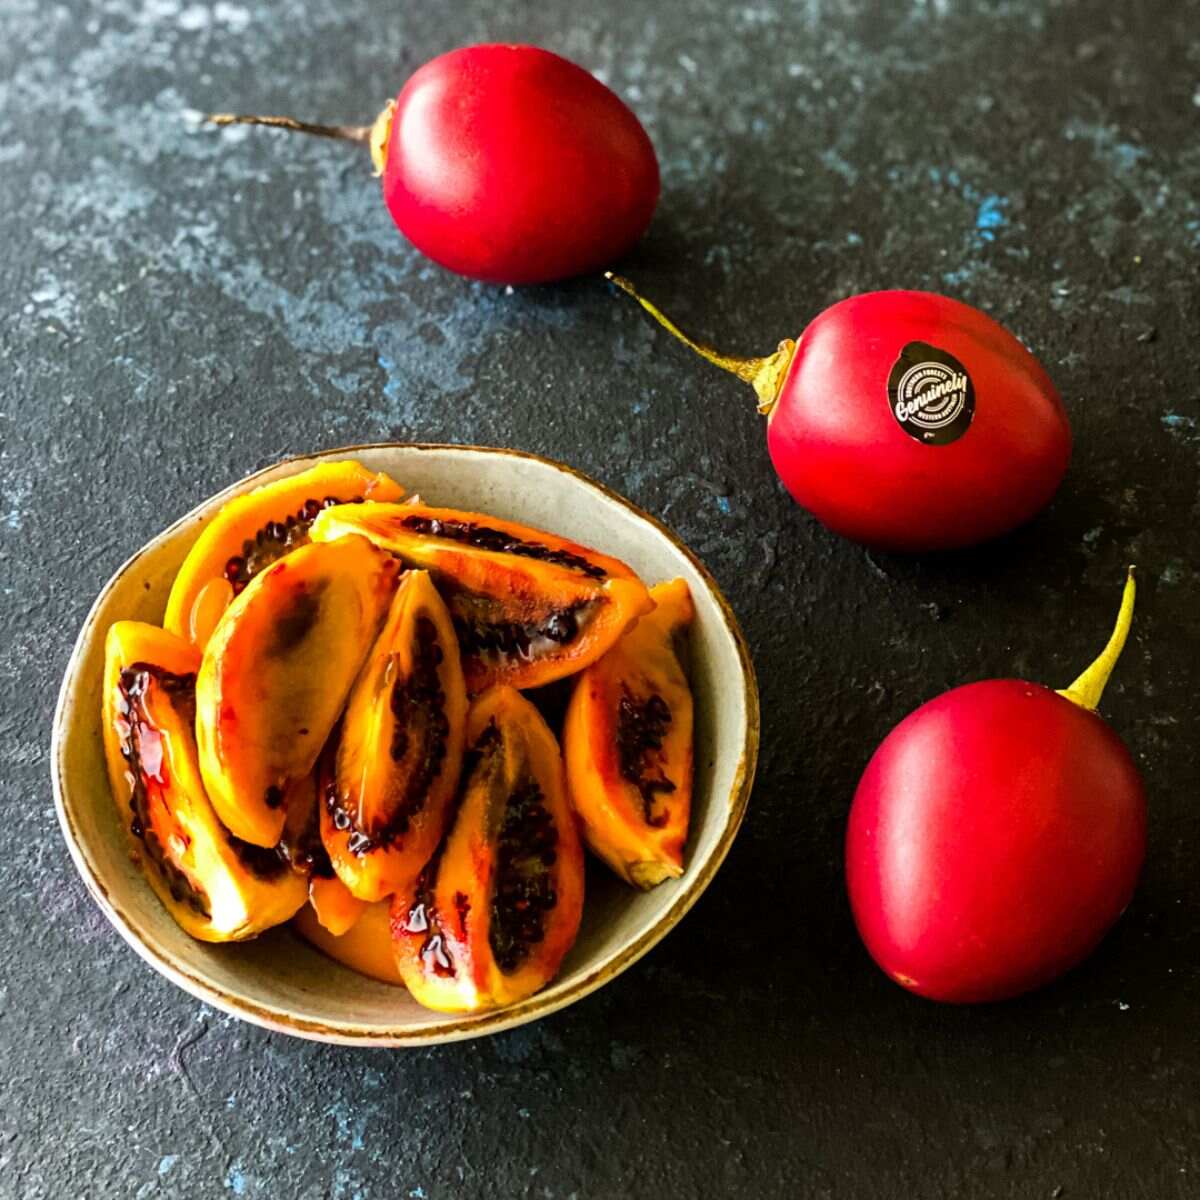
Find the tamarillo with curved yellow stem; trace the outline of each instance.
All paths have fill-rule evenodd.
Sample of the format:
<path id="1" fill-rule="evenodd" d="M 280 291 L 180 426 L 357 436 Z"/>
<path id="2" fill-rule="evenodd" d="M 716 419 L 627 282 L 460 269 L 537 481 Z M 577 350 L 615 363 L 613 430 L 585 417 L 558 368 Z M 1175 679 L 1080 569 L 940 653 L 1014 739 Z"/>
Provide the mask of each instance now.
<path id="1" fill-rule="evenodd" d="M 1023 524 L 1047 504 L 1061 483 L 1070 458 L 1071 436 L 1065 409 L 1051 380 L 1037 360 L 1013 335 L 981 311 L 944 296 L 912 290 L 879 291 L 850 297 L 819 313 L 797 340 L 787 339 L 765 358 L 733 358 L 687 336 L 627 280 L 609 273 L 608 279 L 635 299 L 667 330 L 707 360 L 753 385 L 766 420 L 768 451 L 777 474 L 795 500 L 837 534 L 880 549 L 908 552 L 954 549 L 986 541 Z"/>
<path id="2" fill-rule="evenodd" d="M 1103 654 L 1070 687 L 1059 692 L 1021 680 L 993 679 L 956 688 L 919 707 L 887 736 L 869 763 L 854 796 L 846 836 L 846 879 L 855 922 L 871 956 L 892 979 L 918 995 L 960 1003 L 1000 1000 L 1045 984 L 1086 958 L 1132 898 L 1145 853 L 1146 809 L 1142 780 L 1130 752 L 1095 710 L 1129 632 L 1135 595 L 1134 571 L 1130 568 L 1116 628 Z"/>

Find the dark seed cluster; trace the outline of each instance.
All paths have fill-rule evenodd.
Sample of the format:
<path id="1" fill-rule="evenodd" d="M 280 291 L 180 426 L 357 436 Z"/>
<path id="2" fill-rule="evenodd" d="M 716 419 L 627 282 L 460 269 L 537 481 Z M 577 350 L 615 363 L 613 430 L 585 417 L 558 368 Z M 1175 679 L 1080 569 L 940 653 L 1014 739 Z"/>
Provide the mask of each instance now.
<path id="1" fill-rule="evenodd" d="M 133 783 L 129 803 L 132 814 L 130 825 L 132 834 L 142 842 L 149 859 L 166 884 L 173 899 L 179 903 L 185 903 L 202 917 L 210 917 L 208 898 L 171 860 L 150 823 L 147 784 L 148 774 L 141 760 L 153 742 L 156 755 L 161 755 L 161 735 L 148 716 L 145 705 L 146 692 L 152 687 L 160 687 L 187 719 L 194 719 L 195 674 L 173 674 L 151 664 L 137 663 L 121 671 L 119 682 L 126 720 L 121 739 L 121 751 L 129 765 Z"/>
<path id="2" fill-rule="evenodd" d="M 432 783 L 440 771 L 446 755 L 450 729 L 439 669 L 444 659 L 436 625 L 428 616 L 420 614 L 415 621 L 415 640 L 412 670 L 407 680 L 397 683 L 392 692 L 391 706 L 395 721 L 391 751 L 393 760 L 399 762 L 407 756 L 414 734 L 421 737 L 423 754 L 415 770 L 410 774 L 401 803 L 392 819 L 398 833 L 406 832 L 411 817 L 421 810 Z"/>
<path id="3" fill-rule="evenodd" d="M 665 825 L 668 817 L 666 810 L 654 814 L 655 796 L 662 794 L 671 794 L 677 786 L 647 760 L 660 752 L 672 719 L 670 708 L 660 695 L 654 694 L 642 701 L 636 701 L 627 688 L 623 688 L 618 710 L 617 746 L 621 775 L 640 790 L 646 824 L 657 828 Z"/>
<path id="4" fill-rule="evenodd" d="M 552 815 L 545 805 L 543 793 L 535 780 L 527 779 L 512 792 L 507 801 L 496 845 L 496 872 L 489 930 L 489 941 L 499 969 L 506 974 L 516 970 L 534 946 L 543 941 L 547 917 L 557 902 L 552 868 L 555 864 L 558 835 Z"/>
<path id="5" fill-rule="evenodd" d="M 420 748 L 420 758 L 409 773 L 396 806 L 383 825 L 373 830 L 357 829 L 352 814 L 342 803 L 336 787 L 326 790 L 325 802 L 336 828 L 342 831 L 353 830 L 347 842 L 350 852 L 361 855 L 401 838 L 408 832 L 412 820 L 421 810 L 445 760 L 450 730 L 439 668 L 444 659 L 435 622 L 422 613 L 416 620 L 412 671 L 407 678 L 396 681 L 390 701 L 395 723 L 390 753 L 395 762 L 403 761 L 416 739 Z"/>
<path id="6" fill-rule="evenodd" d="M 292 870 L 308 876 L 327 879 L 333 877 L 334 871 L 331 861 L 321 839 L 318 806 L 314 803 L 311 807 L 304 825 L 296 835 L 290 837 L 286 828 L 284 838 L 277 848 L 282 859 Z M 326 785 L 326 797 L 337 790 L 331 779 Z"/>
<path id="7" fill-rule="evenodd" d="M 404 519 L 402 527 L 414 533 L 460 542 L 485 551 L 505 553 L 536 560 L 563 567 L 597 580 L 607 578 L 607 572 L 597 564 L 577 554 L 518 538 L 511 534 L 486 526 L 459 520 L 435 518 L 415 514 Z"/>
<path id="8" fill-rule="evenodd" d="M 290 860 L 288 849 L 281 844 L 274 847 L 260 847 L 244 841 L 227 832 L 229 843 L 246 869 L 259 878 L 268 882 L 279 877 L 290 868 Z"/>
<path id="9" fill-rule="evenodd" d="M 296 513 L 290 514 L 282 521 L 269 521 L 250 538 L 243 541 L 242 554 L 229 558 L 224 571 L 225 578 L 231 583 L 235 596 L 240 593 L 257 573 L 298 546 L 308 542 L 310 526 L 322 510 L 343 503 L 362 503 L 364 498 L 359 495 L 346 502 L 337 497 L 328 496 L 323 499 L 308 498 Z"/>
<path id="10" fill-rule="evenodd" d="M 560 645 L 569 644 L 579 633 L 579 620 L 577 613 L 584 605 L 580 603 L 553 612 L 540 622 L 528 624 L 505 622 L 483 622 L 466 618 L 456 613 L 454 623 L 463 655 L 491 655 L 517 657 L 527 660 L 534 658 L 537 641 L 544 640 Z"/>

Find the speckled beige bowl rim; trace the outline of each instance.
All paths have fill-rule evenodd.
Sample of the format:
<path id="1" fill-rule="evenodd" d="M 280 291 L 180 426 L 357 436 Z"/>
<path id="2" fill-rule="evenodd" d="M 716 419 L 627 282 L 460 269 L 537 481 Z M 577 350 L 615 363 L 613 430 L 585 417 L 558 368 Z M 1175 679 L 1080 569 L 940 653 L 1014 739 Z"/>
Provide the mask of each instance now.
<path id="1" fill-rule="evenodd" d="M 733 611 L 710 572 L 686 544 L 662 522 L 610 488 L 574 468 L 539 454 L 511 449 L 449 443 L 374 442 L 325 449 L 281 459 L 237 481 L 183 515 L 126 560 L 104 586 L 91 607 L 73 648 L 56 703 L 51 740 L 52 781 L 57 816 L 72 860 L 96 903 L 121 936 L 146 963 L 186 992 L 221 1011 L 273 1031 L 327 1043 L 392 1047 L 427 1046 L 488 1035 L 540 1019 L 590 994 L 627 969 L 666 936 L 698 900 L 725 859 L 743 820 L 756 771 L 760 732 L 758 688 L 751 656 Z M 684 882 L 675 901 L 652 926 L 596 970 L 582 975 L 570 988 L 551 997 L 540 994 L 465 1022 L 448 1015 L 446 1022 L 421 1030 L 364 1030 L 296 1017 L 262 1006 L 200 979 L 159 949 L 144 942 L 109 891 L 71 818 L 66 799 L 68 784 L 64 750 L 69 712 L 68 699 L 83 653 L 108 594 L 152 545 L 167 540 L 194 522 L 204 509 L 248 490 L 262 476 L 289 465 L 394 448 L 419 451 L 454 451 L 532 460 L 571 477 L 623 507 L 658 531 L 694 567 L 710 592 L 739 656 L 747 725 L 739 763 L 731 790 L 725 825 L 716 846 L 695 875 Z"/>

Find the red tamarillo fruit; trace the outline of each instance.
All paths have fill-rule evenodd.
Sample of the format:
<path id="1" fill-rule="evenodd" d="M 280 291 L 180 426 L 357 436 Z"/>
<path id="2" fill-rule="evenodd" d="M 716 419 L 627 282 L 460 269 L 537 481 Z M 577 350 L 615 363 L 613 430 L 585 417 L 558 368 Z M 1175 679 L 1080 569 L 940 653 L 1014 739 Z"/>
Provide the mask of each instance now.
<path id="1" fill-rule="evenodd" d="M 849 297 L 820 313 L 795 341 L 788 339 L 766 358 L 730 358 L 687 336 L 626 280 L 609 274 L 610 281 L 635 298 L 665 328 L 709 361 L 753 385 L 767 421 L 767 446 L 777 474 L 795 499 L 835 533 L 880 549 L 912 552 L 954 549 L 982 542 L 1013 529 L 1035 515 L 1053 496 L 1068 466 L 1072 439 L 1064 407 L 1045 370 L 1017 339 L 984 313 L 947 297 L 918 291 L 882 291 Z"/>
<path id="2" fill-rule="evenodd" d="M 984 681 L 951 690 L 918 708 L 887 736 L 867 766 L 852 804 L 846 843 L 847 884 L 855 920 L 867 948 L 883 970 L 901 986 L 932 999 L 959 1003 L 1000 1000 L 1046 984 L 1089 955 L 1132 898 L 1145 853 L 1146 806 L 1140 773 L 1123 742 L 1095 710 L 1129 631 L 1136 589 L 1131 567 L 1116 628 L 1103 654 L 1068 688 L 1058 692 L 1013 678 Z"/>
<path id="3" fill-rule="evenodd" d="M 598 270 L 618 260 L 643 235 L 657 204 L 661 181 L 654 147 L 636 116 L 614 92 L 578 65 L 545 50 L 528 45 L 474 45 L 446 53 L 421 66 L 370 126 L 318 125 L 290 118 L 213 114 L 212 123 L 265 125 L 368 144 L 388 209 L 401 232 L 428 257 L 459 274 L 502 285 L 544 283 Z"/>

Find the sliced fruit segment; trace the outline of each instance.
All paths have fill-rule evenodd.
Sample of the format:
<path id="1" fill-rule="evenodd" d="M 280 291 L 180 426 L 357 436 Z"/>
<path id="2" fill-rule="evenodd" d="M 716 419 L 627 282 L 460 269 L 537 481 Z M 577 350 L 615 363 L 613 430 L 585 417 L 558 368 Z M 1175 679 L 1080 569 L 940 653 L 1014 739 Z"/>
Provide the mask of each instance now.
<path id="1" fill-rule="evenodd" d="M 206 526 L 181 565 L 169 595 L 164 622 L 166 629 L 191 641 L 202 651 L 224 609 L 258 573 L 285 554 L 309 540 L 309 528 L 319 513 L 332 505 L 374 500 L 385 501 L 401 499 L 404 490 L 385 474 L 369 472 L 356 461 L 329 462 L 263 486 L 227 502 Z"/>
<path id="2" fill-rule="evenodd" d="M 289 919 L 306 900 L 307 883 L 275 849 L 264 849 L 238 840 L 220 822 L 201 781 L 193 730 L 196 678 L 201 656 L 190 644 L 159 628 L 138 622 L 120 621 L 107 634 L 102 706 L 103 736 L 112 793 L 148 882 L 177 923 L 193 937 L 210 942 L 242 940 Z"/>
<path id="3" fill-rule="evenodd" d="M 478 698 L 468 712 L 463 775 L 449 832 L 411 889 L 397 893 L 392 905 L 392 930 L 399 969 L 414 998 L 427 1007 L 446 1012 L 476 1011 L 513 1003 L 536 992 L 553 978 L 577 934 L 583 903 L 584 878 L 581 845 L 566 798 L 557 742 L 535 707 L 509 686 L 497 686 Z"/>
<path id="4" fill-rule="evenodd" d="M 309 901 L 320 923 L 335 936 L 340 936 L 353 926 L 367 905 L 356 899 L 336 876 L 321 839 L 318 799 L 332 778 L 337 736 L 335 731 L 321 753 L 316 770 L 289 786 L 286 798 L 286 818 L 280 849 L 293 868 L 307 876 Z"/>
<path id="5" fill-rule="evenodd" d="M 284 830 L 289 786 L 311 773 L 384 617 L 398 574 L 396 562 L 359 536 L 302 546 L 255 577 L 225 612 L 205 650 L 196 688 L 196 728 L 201 770 L 212 803 L 224 823 L 240 838 L 260 846 L 275 846 Z"/>
<path id="6" fill-rule="evenodd" d="M 328 509 L 315 520 L 310 534 L 316 542 L 358 532 L 411 565 L 430 571 L 452 615 L 461 650 L 467 687 L 474 694 L 498 682 L 521 688 L 537 687 L 576 672 L 602 655 L 631 623 L 653 606 L 643 584 L 626 564 L 553 534 L 481 514 L 414 504 L 369 503 Z"/>
<path id="7" fill-rule="evenodd" d="M 610 651 L 579 676 L 564 722 L 564 751 L 568 789 L 588 846 L 628 882 L 645 890 L 683 873 L 683 850 L 689 823 L 693 769 L 693 702 L 678 648 L 695 614 L 687 583 L 679 579 L 650 589 L 657 608 L 620 639 Z"/>
<path id="8" fill-rule="evenodd" d="M 467 700 L 458 647 L 450 615 L 426 571 L 411 571 L 403 577 L 384 626 L 350 694 L 342 726 L 335 781 L 322 797 L 321 836 L 335 871 L 352 893 L 364 901 L 376 901 L 410 885 L 433 853 L 445 830 L 460 771 Z"/>
<path id="9" fill-rule="evenodd" d="M 314 874 L 309 885 L 309 898 L 311 906 L 321 926 L 335 937 L 340 937 L 352 929 L 368 907 L 367 902 L 356 898 L 336 875 L 326 876 Z"/>
<path id="10" fill-rule="evenodd" d="M 346 932 L 336 935 L 323 926 L 312 906 L 305 905 L 294 918 L 293 927 L 309 942 L 328 957 L 361 974 L 387 984 L 404 986 L 396 963 L 389 928 L 389 903 L 384 901 L 365 906 L 360 916 Z"/>

